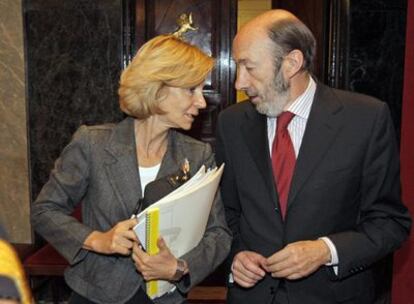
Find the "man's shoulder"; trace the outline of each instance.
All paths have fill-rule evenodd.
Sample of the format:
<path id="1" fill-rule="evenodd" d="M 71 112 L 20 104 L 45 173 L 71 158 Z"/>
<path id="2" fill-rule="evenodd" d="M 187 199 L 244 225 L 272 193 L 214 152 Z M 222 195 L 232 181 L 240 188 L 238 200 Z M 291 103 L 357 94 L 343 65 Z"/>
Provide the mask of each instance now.
<path id="1" fill-rule="evenodd" d="M 369 109 L 376 108 L 383 106 L 384 102 L 375 97 L 368 95 L 352 91 L 333 88 L 322 84 L 318 84 L 320 92 L 320 96 L 322 96 L 330 98 L 334 98 L 346 107 L 361 109 L 365 108 Z"/>
<path id="2" fill-rule="evenodd" d="M 228 107 L 222 111 L 220 113 L 220 117 L 223 121 L 224 120 L 231 118 L 232 119 L 238 117 L 238 118 L 244 115 L 251 113 L 256 113 L 256 110 L 254 106 L 250 101 L 246 100 L 239 102 Z"/>

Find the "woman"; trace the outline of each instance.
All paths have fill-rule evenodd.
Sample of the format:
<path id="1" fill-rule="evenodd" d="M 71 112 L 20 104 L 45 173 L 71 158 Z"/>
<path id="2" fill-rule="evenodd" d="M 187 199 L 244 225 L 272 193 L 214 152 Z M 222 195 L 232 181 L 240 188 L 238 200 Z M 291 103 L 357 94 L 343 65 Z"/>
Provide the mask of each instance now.
<path id="1" fill-rule="evenodd" d="M 213 205 L 205 233 L 199 245 L 182 257 L 174 257 L 163 241 L 159 241 L 160 253 L 149 258 L 137 245 L 138 241 L 132 229 L 137 220 L 130 218 L 147 183 L 154 179 L 174 173 L 182 166 L 185 159 L 190 162 L 191 173 L 195 173 L 201 165 L 212 166 L 214 162 L 210 146 L 179 133 L 173 129 L 190 129 L 194 119 L 206 105 L 202 92 L 204 82 L 213 65 L 213 60 L 198 49 L 170 35 L 162 35 L 151 40 L 142 47 L 126 70 L 122 73 L 119 92 L 121 109 L 129 116 L 117 125 L 82 126 L 75 134 L 70 144 L 64 149 L 32 209 L 32 219 L 35 229 L 69 261 L 70 266 L 65 273 L 65 280 L 74 292 L 69 303 L 150 303 L 145 293 L 145 279 L 160 279 L 173 281 L 177 288 L 171 292 L 153 301 L 157 303 L 185 303 L 183 295 L 215 269 L 224 259 L 228 253 L 231 239 L 230 233 L 226 225 L 221 201 L 217 198 Z M 82 200 L 82 224 L 69 215 Z"/>

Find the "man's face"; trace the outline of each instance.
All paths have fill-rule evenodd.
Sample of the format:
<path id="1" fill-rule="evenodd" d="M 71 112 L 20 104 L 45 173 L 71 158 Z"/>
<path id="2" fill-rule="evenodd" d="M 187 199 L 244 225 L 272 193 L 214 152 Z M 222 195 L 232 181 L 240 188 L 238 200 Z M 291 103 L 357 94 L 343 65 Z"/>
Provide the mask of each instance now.
<path id="1" fill-rule="evenodd" d="M 283 77 L 283 65 L 280 61 L 277 68 L 273 43 L 265 34 L 259 35 L 252 35 L 248 33 L 241 33 L 236 36 L 233 45 L 233 57 L 237 65 L 237 77 L 235 86 L 237 90 L 242 90 L 249 96 L 251 101 L 259 112 L 268 116 L 273 117 L 277 116 L 281 113 L 288 102 L 290 97 L 290 86 L 288 81 Z"/>

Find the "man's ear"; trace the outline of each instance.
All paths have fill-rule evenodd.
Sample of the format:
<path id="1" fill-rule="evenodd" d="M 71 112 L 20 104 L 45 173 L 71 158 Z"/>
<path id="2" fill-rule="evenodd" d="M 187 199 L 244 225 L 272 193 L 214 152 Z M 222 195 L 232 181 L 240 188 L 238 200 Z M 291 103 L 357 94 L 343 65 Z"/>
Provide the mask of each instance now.
<path id="1" fill-rule="evenodd" d="M 286 54 L 284 62 L 285 68 L 285 76 L 288 80 L 289 79 L 293 77 L 302 69 L 304 60 L 304 57 L 302 52 L 296 49 L 292 50 L 287 56 Z"/>

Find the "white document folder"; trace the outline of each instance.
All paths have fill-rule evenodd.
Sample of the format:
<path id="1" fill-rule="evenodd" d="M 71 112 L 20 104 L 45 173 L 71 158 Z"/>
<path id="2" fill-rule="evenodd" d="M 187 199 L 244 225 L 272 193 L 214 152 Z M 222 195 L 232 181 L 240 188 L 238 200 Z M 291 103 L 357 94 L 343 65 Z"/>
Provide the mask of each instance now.
<path id="1" fill-rule="evenodd" d="M 206 171 L 204 166 L 188 181 L 180 187 L 139 213 L 137 217 L 139 223 L 133 228 L 141 243 L 145 247 L 148 235 L 152 231 L 148 231 L 149 226 L 146 222 L 148 209 L 159 208 L 159 235 L 163 237 L 172 254 L 178 258 L 193 249 L 201 240 L 205 230 L 210 212 L 224 168 L 224 163 L 220 168 L 216 168 Z M 158 297 L 173 289 L 174 285 L 166 281 L 158 281 L 158 289 L 156 294 L 152 298 Z"/>

